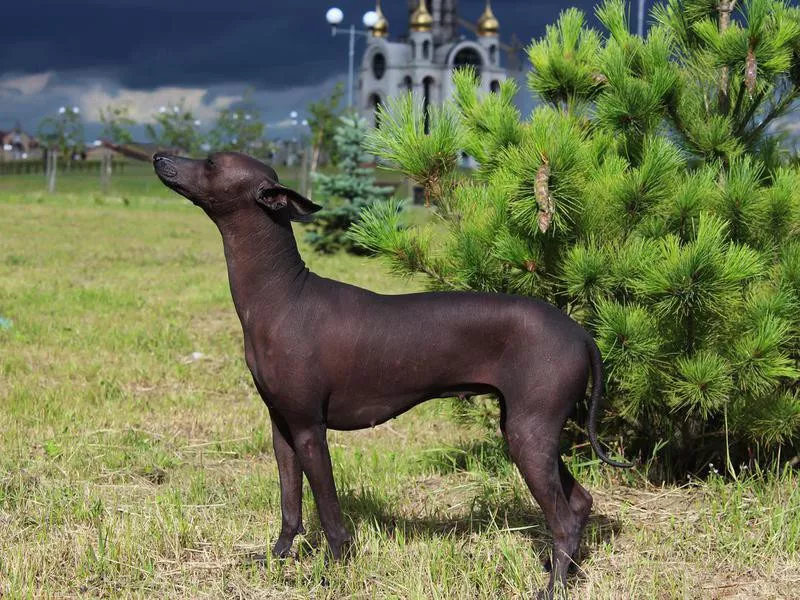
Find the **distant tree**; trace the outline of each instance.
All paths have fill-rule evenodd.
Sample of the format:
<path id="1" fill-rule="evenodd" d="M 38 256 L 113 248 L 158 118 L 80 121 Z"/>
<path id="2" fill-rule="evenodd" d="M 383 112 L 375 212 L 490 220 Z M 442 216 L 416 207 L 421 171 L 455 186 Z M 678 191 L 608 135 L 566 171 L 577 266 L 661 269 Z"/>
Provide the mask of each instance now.
<path id="1" fill-rule="evenodd" d="M 203 143 L 202 137 L 198 129 L 201 124 L 192 111 L 185 106 L 185 101 L 181 100 L 178 104 L 171 106 L 162 106 L 159 111 L 154 117 L 155 123 L 146 125 L 147 136 L 155 143 L 163 147 L 176 148 L 190 155 L 199 151 Z"/>
<path id="2" fill-rule="evenodd" d="M 338 173 L 333 176 L 315 172 L 314 179 L 320 192 L 325 198 L 326 209 L 317 214 L 307 236 L 308 241 L 317 252 L 330 253 L 343 249 L 352 253 L 365 253 L 346 234 L 353 224 L 358 222 L 361 210 L 377 200 L 384 200 L 391 193 L 392 189 L 375 186 L 374 169 L 364 166 L 370 159 L 370 155 L 364 151 L 363 145 L 368 131 L 366 119 L 355 117 L 341 117 L 333 139 L 336 145 L 338 160 L 337 165 Z"/>
<path id="3" fill-rule="evenodd" d="M 262 120 L 260 112 L 256 107 L 252 97 L 252 91 L 248 91 L 240 105 L 236 108 L 222 110 L 219 114 L 215 125 L 207 138 L 212 151 L 233 151 L 246 153 L 261 158 L 265 157 L 269 154 L 270 146 L 265 138 L 266 126 Z"/>
<path id="4" fill-rule="evenodd" d="M 130 107 L 126 104 L 109 104 L 105 109 L 101 108 L 99 112 L 100 121 L 103 125 L 101 136 L 105 139 L 115 144 L 129 144 L 134 140 L 129 128 L 137 123 L 130 116 Z M 110 153 L 102 154 L 100 170 L 101 186 L 104 192 L 108 190 L 113 169 L 113 159 Z"/>
<path id="5" fill-rule="evenodd" d="M 57 116 L 43 118 L 38 129 L 38 137 L 44 141 L 47 151 L 47 174 L 48 188 L 51 192 L 55 192 L 57 165 L 57 155 L 69 157 L 74 153 L 83 150 L 84 144 L 84 131 L 82 119 L 79 107 L 65 107 L 61 106 Z M 66 164 L 69 165 L 69 159 Z"/>
<path id="6" fill-rule="evenodd" d="M 311 173 L 317 172 L 321 152 L 326 152 L 335 163 L 336 144 L 334 138 L 337 128 L 340 124 L 339 118 L 342 111 L 340 105 L 344 90 L 343 84 L 339 83 L 335 87 L 330 96 L 310 104 L 308 108 L 309 117 L 308 124 L 312 134 L 312 149 L 310 169 Z"/>
<path id="7" fill-rule="evenodd" d="M 101 136 L 116 144 L 127 144 L 132 142 L 133 138 L 129 128 L 136 124 L 136 121 L 130 117 L 130 107 L 125 104 L 114 105 L 110 103 L 105 109 L 101 108 L 99 112 L 100 121 L 103 125 Z"/>
<path id="8" fill-rule="evenodd" d="M 62 155 L 68 156 L 73 152 L 82 150 L 84 146 L 84 128 L 79 107 L 62 107 L 58 110 L 58 116 L 46 117 L 41 120 L 38 131 L 39 136 L 46 144 L 48 148 L 54 149 Z"/>

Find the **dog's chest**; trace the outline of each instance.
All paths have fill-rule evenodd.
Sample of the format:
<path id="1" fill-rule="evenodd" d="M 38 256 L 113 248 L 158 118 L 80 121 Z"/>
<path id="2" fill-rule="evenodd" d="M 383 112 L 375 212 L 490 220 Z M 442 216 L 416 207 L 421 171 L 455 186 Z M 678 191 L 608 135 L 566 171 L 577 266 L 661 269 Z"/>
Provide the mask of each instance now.
<path id="1" fill-rule="evenodd" d="M 306 397 L 318 387 L 313 367 L 314 362 L 310 351 L 300 345 L 288 343 L 284 340 L 270 340 L 265 337 L 253 338 L 245 336 L 245 356 L 247 364 L 258 389 L 269 408 L 279 408 L 286 402 L 294 403 Z"/>

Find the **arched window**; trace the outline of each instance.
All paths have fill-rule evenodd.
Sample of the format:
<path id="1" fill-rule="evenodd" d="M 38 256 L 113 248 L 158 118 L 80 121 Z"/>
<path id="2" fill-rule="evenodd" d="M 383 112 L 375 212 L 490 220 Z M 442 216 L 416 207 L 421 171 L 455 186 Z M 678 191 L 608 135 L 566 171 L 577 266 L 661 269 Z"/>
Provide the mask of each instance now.
<path id="1" fill-rule="evenodd" d="M 464 47 L 454 56 L 453 67 L 458 68 L 469 66 L 472 66 L 480 77 L 482 62 L 481 57 L 477 50 L 471 47 Z"/>
<path id="2" fill-rule="evenodd" d="M 422 48 L 423 59 L 428 60 L 430 59 L 430 54 L 431 44 L 429 40 L 425 40 L 423 43 L 423 50 Z"/>
<path id="3" fill-rule="evenodd" d="M 417 51 L 416 42 L 412 40 L 411 42 L 412 60 L 416 60 L 417 56 Z"/>
<path id="4" fill-rule="evenodd" d="M 490 46 L 489 50 L 490 60 L 491 64 L 496 65 L 497 63 L 497 46 L 493 44 L 493 45 Z"/>
<path id="5" fill-rule="evenodd" d="M 498 93 L 500 90 L 500 82 L 497 80 L 492 80 L 490 84 L 490 91 L 493 93 Z"/>
<path id="6" fill-rule="evenodd" d="M 377 53 L 373 56 L 372 63 L 372 68 L 373 74 L 376 80 L 380 80 L 385 73 L 386 67 L 386 60 L 385 56 L 381 53 Z"/>
<path id="7" fill-rule="evenodd" d="M 409 76 L 405 76 L 402 83 L 404 91 L 412 91 L 413 89 L 413 81 L 411 77 Z"/>
<path id="8" fill-rule="evenodd" d="M 382 98 L 377 94 L 374 93 L 370 95 L 368 103 L 371 110 L 373 114 L 373 121 L 376 128 L 380 127 L 380 115 L 379 110 L 382 104 Z"/>
<path id="9" fill-rule="evenodd" d="M 428 76 L 423 79 L 423 101 L 424 125 L 424 131 L 427 135 L 430 131 L 430 107 L 433 90 L 434 80 L 432 77 Z"/>

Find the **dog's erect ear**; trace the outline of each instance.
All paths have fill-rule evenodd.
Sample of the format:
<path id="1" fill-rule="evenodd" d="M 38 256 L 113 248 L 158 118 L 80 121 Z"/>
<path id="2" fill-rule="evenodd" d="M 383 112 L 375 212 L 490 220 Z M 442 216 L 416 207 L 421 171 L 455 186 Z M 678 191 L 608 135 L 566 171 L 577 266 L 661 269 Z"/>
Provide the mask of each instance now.
<path id="1" fill-rule="evenodd" d="M 280 184 L 269 186 L 263 186 L 259 189 L 257 201 L 268 209 L 275 211 L 288 207 L 290 219 L 294 221 L 307 222 L 311 220 L 311 215 L 316 212 L 322 209 L 322 207 L 314 203 L 297 192 Z"/>

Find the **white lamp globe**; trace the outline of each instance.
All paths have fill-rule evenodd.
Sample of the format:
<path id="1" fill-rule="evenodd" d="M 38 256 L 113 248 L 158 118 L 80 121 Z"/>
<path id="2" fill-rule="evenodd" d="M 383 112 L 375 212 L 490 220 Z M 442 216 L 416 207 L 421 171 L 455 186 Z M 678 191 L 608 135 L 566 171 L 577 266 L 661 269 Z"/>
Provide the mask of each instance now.
<path id="1" fill-rule="evenodd" d="M 298 115 L 297 111 L 291 111 L 290 114 L 291 119 L 297 119 Z"/>
<path id="2" fill-rule="evenodd" d="M 378 15 L 376 11 L 367 11 L 363 16 L 362 20 L 365 27 L 370 28 L 374 27 L 378 20 Z"/>
<path id="3" fill-rule="evenodd" d="M 326 13 L 326 19 L 329 24 L 333 25 L 337 25 L 341 23 L 343 19 L 343 12 L 338 8 L 334 7 L 329 9 Z"/>

